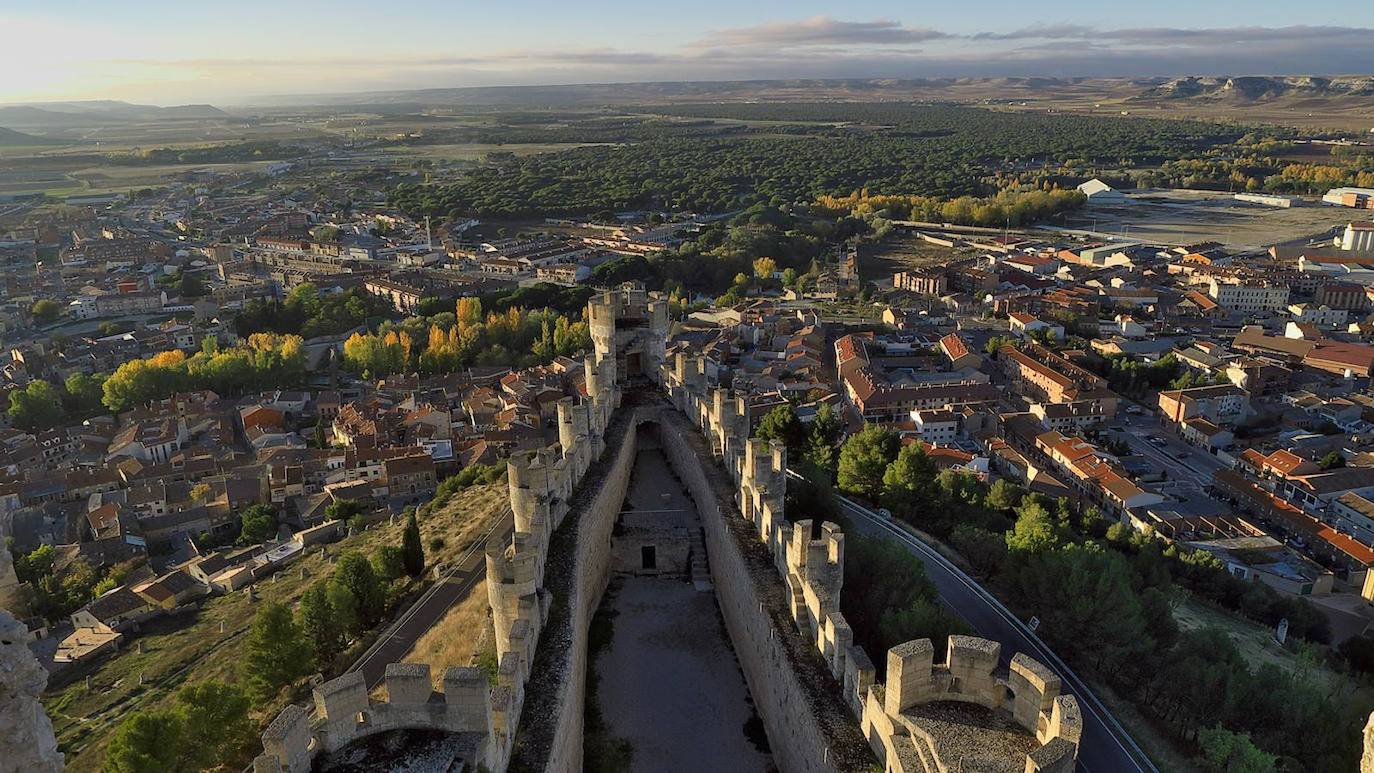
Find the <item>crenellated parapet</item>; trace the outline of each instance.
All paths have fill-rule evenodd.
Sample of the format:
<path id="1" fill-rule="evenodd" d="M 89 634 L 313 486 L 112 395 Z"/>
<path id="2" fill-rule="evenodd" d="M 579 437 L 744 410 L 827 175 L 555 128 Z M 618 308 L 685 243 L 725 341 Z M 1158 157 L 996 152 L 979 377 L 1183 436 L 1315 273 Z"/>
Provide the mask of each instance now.
<path id="1" fill-rule="evenodd" d="M 887 682 L 869 688 L 861 718 L 864 733 L 889 772 L 906 773 L 943 769 L 968 755 L 967 740 L 940 731 L 949 720 L 932 708 L 946 702 L 973 704 L 1008 717 L 1027 734 L 1024 770 L 1065 773 L 1073 770 L 1084 723 L 1074 696 L 1061 695 L 1061 680 L 1044 664 L 1018 652 L 1005 676 L 998 674 L 1000 644 L 991 640 L 959 635 L 949 637 L 945 662 L 934 663 L 934 644 L 927 638 L 894 646 L 887 654 Z"/>
<path id="2" fill-rule="evenodd" d="M 315 755 L 336 751 L 363 737 L 391 730 L 439 730 L 464 736 L 463 759 L 470 767 L 490 767 L 507 757 L 496 729 L 501 713 L 510 707 L 492 706 L 490 686 L 484 673 L 474 668 L 450 668 L 445 672 L 442 692 L 433 691 L 429 665 L 395 663 L 388 665 L 385 674 L 386 697 L 380 700 L 370 699 L 361 672 L 353 672 L 315 687 L 312 710 L 294 704 L 284 709 L 262 734 L 263 752 L 254 761 L 254 773 L 302 773 L 310 770 Z"/>
<path id="3" fill-rule="evenodd" d="M 596 352 L 584 358 L 585 398 L 565 398 L 557 404 L 558 442 L 538 450 L 516 454 L 509 459 L 507 481 L 515 530 L 509 540 L 489 542 L 485 554 L 486 583 L 498 661 L 494 685 L 480 670 L 454 667 L 445 672 L 443 693 L 432 693 L 428 665 L 389 664 L 385 673 L 387 700 L 371 701 L 361 672 L 352 672 L 315 688 L 313 712 L 297 705 L 286 708 L 263 735 L 264 752 L 255 760 L 256 773 L 308 771 L 316 754 L 333 751 L 369 734 L 395 729 L 431 729 L 471 735 L 467 767 L 504 772 L 512 756 L 514 737 L 540 637 L 548 621 L 552 597 L 544 586 L 551 538 L 569 511 L 575 488 L 606 448 L 605 435 L 622 399 L 615 356 L 622 323 L 636 312 L 654 319 L 656 303 L 644 296 L 621 300 L 603 295 L 588 304 Z"/>
<path id="4" fill-rule="evenodd" d="M 654 382 L 659 381 L 665 357 L 666 342 L 670 327 L 669 304 L 659 293 L 650 293 L 639 287 L 628 284 L 616 290 L 605 290 L 588 301 L 588 322 L 596 356 L 599 361 L 608 361 L 614 364 L 617 378 L 623 380 L 643 376 Z"/>
<path id="5" fill-rule="evenodd" d="M 1047 666 L 1023 654 L 1015 655 L 1007 672 L 999 673 L 1000 643 L 975 637 L 951 636 L 945 663 L 935 664 L 933 643 L 925 639 L 900 644 L 887 653 L 887 684 L 878 683 L 872 659 L 853 641 L 853 632 L 840 610 L 844 571 L 844 534 L 835 523 L 788 522 L 784 513 L 786 489 L 786 452 L 782 444 L 751 438 L 747 411 L 743 399 L 706 383 L 704 358 L 679 352 L 662 370 L 662 384 L 675 406 L 695 422 L 709 441 L 713 453 L 738 485 L 736 498 L 741 516 L 751 522 L 759 540 L 766 544 L 787 589 L 790 612 L 799 634 L 821 654 L 843 697 L 886 770 L 901 773 L 954 770 L 975 763 L 957 743 L 977 741 L 979 732 L 994 732 L 966 724 L 950 734 L 948 721 L 927 716 L 921 707 L 947 702 L 973 704 L 1008 719 L 1021 729 L 1022 753 L 987 743 L 987 747 L 1003 749 L 992 767 L 1023 766 L 1026 772 L 1067 773 L 1074 768 L 1083 723 L 1075 698 L 1061 694 L 1061 681 Z"/>

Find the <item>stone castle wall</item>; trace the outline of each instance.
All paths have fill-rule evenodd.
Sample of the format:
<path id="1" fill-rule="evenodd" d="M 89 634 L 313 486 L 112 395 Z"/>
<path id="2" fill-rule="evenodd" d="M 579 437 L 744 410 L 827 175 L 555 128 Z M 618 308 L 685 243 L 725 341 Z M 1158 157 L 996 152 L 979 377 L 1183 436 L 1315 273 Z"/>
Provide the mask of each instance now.
<path id="1" fill-rule="evenodd" d="M 589 306 L 595 352 L 584 361 L 588 398 L 558 403 L 558 444 L 510 459 L 508 481 L 516 531 L 508 543 L 487 545 L 487 584 L 499 664 L 494 687 L 473 669 L 449 669 L 442 694 L 429 691 L 428 668 L 394 664 L 387 669 L 388 701 L 370 703 L 360 674 L 347 675 L 316 688 L 314 713 L 296 705 L 285 710 L 263 736 L 264 752 L 255 763 L 257 773 L 307 771 L 314 755 L 386 729 L 425 728 L 461 733 L 470 741 L 467 762 L 494 770 L 581 770 L 588 629 L 609 580 L 612 532 L 629 485 L 641 422 L 657 422 L 666 455 L 696 502 L 706 536 L 710 569 L 722 616 L 781 770 L 811 773 L 870 769 L 874 753 L 891 772 L 951 769 L 910 709 L 925 702 L 960 701 L 1004 711 L 1042 744 L 1024 760 L 1027 772 L 1065 773 L 1073 768 L 1081 726 L 1077 705 L 1045 666 L 1018 654 L 1005 678 L 995 673 L 999 644 L 969 637 L 952 638 L 947 663 L 934 665 L 930 641 L 908 642 L 888 652 L 888 684 L 875 683 L 875 669 L 840 613 L 845 537 L 834 523 L 815 526 L 809 519 L 790 524 L 784 516 L 786 461 L 783 446 L 752 439 L 743 398 L 706 386 L 704 359 L 680 355 L 664 364 L 667 304 L 631 289 L 595 297 Z M 662 385 L 677 411 L 656 403 L 618 411 L 622 397 L 617 378 L 628 370 Z"/>
<path id="2" fill-rule="evenodd" d="M 1020 653 L 1015 657 L 1006 678 L 995 675 L 1001 644 L 972 637 L 951 637 L 948 662 L 938 667 L 933 663 L 934 646 L 927 640 L 910 641 L 889 650 L 887 685 L 876 683 L 872 660 L 853 641 L 852 631 L 839 608 L 843 581 L 844 537 L 837 524 L 821 523 L 819 539 L 813 539 L 814 523 L 808 519 L 789 524 L 784 516 L 786 462 L 783 447 L 750 438 L 746 411 L 741 398 L 707 386 L 705 359 L 680 353 L 663 368 L 662 382 L 675 406 L 698 425 L 715 457 L 737 484 L 736 502 L 741 515 L 785 582 L 790 615 L 796 631 L 818 651 L 853 717 L 859 720 L 872 751 L 893 772 L 944 771 L 957 761 L 943 760 L 918 719 L 906 711 L 921 704 L 945 701 L 973 703 L 994 711 L 1003 711 L 1042 745 L 1025 758 L 1026 771 L 1069 772 L 1075 764 L 1082 723 L 1075 698 L 1060 695 L 1061 681 L 1044 665 Z M 789 674 L 773 673 L 759 686 L 749 680 L 772 739 L 777 722 L 770 722 L 763 697 Z M 735 639 L 743 663 L 748 648 Z M 717 578 L 717 589 L 727 584 Z"/>
<path id="3" fill-rule="evenodd" d="M 560 670 L 564 677 L 558 691 L 556 705 L 565 708 L 558 713 L 545 769 L 551 771 L 572 771 L 582 769 L 584 700 L 586 686 L 589 628 L 609 581 L 611 557 L 611 534 L 627 492 L 637 452 L 637 425 L 647 417 L 637 408 L 635 417 L 627 427 L 594 500 L 579 515 L 573 571 L 574 578 L 568 599 L 570 640 Z"/>
<path id="4" fill-rule="evenodd" d="M 668 417 L 659 425 L 665 451 L 698 506 L 705 532 L 711 574 L 721 613 L 755 705 L 765 726 L 774 758 L 781 771 L 813 773 L 866 769 L 873 764 L 851 718 L 847 717 L 832 691 L 815 679 L 824 675 L 823 666 L 788 625 L 785 588 L 772 573 L 771 558 L 759 545 L 742 541 L 739 526 L 747 526 L 734 511 L 732 502 L 719 499 L 720 481 L 711 482 L 702 450 L 688 434 L 693 430 L 678 418 Z"/>
<path id="5" fill-rule="evenodd" d="M 361 673 L 353 672 L 315 687 L 312 708 L 292 705 L 283 710 L 262 735 L 264 751 L 254 760 L 254 773 L 309 772 L 314 755 L 336 751 L 356 740 L 373 734 L 398 729 L 426 729 L 441 730 L 460 735 L 466 747 L 464 757 L 479 765 L 491 765 L 500 751 L 492 745 L 491 725 L 507 720 L 499 715 L 510 708 L 492 705 L 488 678 L 476 668 L 451 668 L 445 671 L 443 692 L 433 692 L 429 665 L 389 663 L 385 671 L 386 700 L 371 701 Z"/>
<path id="6" fill-rule="evenodd" d="M 511 457 L 507 477 L 515 530 L 509 543 L 489 543 L 486 552 L 487 586 L 499 663 L 495 686 L 474 669 L 449 669 L 442 694 L 421 690 L 416 667 L 394 663 L 387 668 L 388 701 L 370 704 L 362 677 L 354 671 L 315 689 L 315 711 L 292 705 L 283 711 L 263 735 L 264 753 L 255 760 L 256 773 L 298 773 L 309 769 L 314 757 L 371 734 L 396 729 L 437 729 L 471 736 L 469 763 L 502 772 L 509 766 L 539 643 L 555 600 L 546 586 L 551 542 L 572 508 L 576 489 L 606 449 L 606 433 L 620 404 L 621 392 L 617 382 L 616 339 L 597 339 L 594 353 L 583 360 L 587 398 L 561 400 L 557 406 L 559 442 L 536 452 Z M 571 575 L 578 580 L 566 598 L 572 604 L 570 656 L 577 669 L 554 687 L 562 697 L 576 700 L 576 710 L 558 713 L 554 737 L 560 760 L 569 760 L 575 770 L 581 761 L 581 695 L 585 674 L 586 628 L 607 581 L 610 530 L 624 494 L 634 456 L 633 420 L 625 437 L 616 441 L 617 452 L 607 474 L 595 482 L 596 498 L 584 511 L 593 515 L 573 531 L 576 547 L 570 564 L 588 569 Z M 611 309 L 611 331 L 619 332 L 614 316 L 621 306 L 610 293 L 590 306 L 606 322 L 606 309 Z"/>

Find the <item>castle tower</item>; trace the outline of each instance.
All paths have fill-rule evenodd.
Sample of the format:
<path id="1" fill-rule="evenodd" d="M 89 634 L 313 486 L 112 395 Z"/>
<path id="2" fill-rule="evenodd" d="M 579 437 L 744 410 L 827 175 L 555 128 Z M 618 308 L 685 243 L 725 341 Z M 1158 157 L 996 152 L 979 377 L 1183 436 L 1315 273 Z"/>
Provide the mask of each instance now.
<path id="1" fill-rule="evenodd" d="M 618 299 L 614 291 L 607 291 L 599 295 L 593 296 L 588 302 L 588 320 L 596 358 L 598 362 L 607 360 L 614 362 L 616 358 L 616 323 L 618 307 Z"/>
<path id="2" fill-rule="evenodd" d="M 647 305 L 648 319 L 648 331 L 641 337 L 644 356 L 646 361 L 645 369 L 652 379 L 658 381 L 665 358 L 665 350 L 670 328 L 668 300 L 657 298 L 649 301 Z"/>
<path id="3" fill-rule="evenodd" d="M 538 566 L 539 545 L 533 535 L 516 533 L 509 545 L 494 540 L 488 543 L 485 554 L 488 598 L 493 617 L 493 626 L 496 637 L 498 660 L 511 650 L 510 634 L 514 623 L 524 615 L 538 615 L 537 586 L 543 571 Z M 537 628 L 538 620 L 530 620 Z"/>
<path id="4" fill-rule="evenodd" d="M 538 454 L 519 454 L 511 457 L 508 462 L 508 486 L 516 531 L 547 536 L 549 517 L 549 479 L 547 466 Z"/>
<path id="5" fill-rule="evenodd" d="M 557 402 L 557 414 L 560 445 L 562 449 L 563 458 L 571 463 L 571 470 L 575 479 L 580 479 L 590 465 L 589 430 L 589 405 L 585 403 L 577 403 L 571 398 L 563 398 Z"/>
<path id="6" fill-rule="evenodd" d="M 730 442 L 735 432 L 735 418 L 734 413 L 735 403 L 726 389 L 718 388 L 711 393 L 711 409 L 712 423 L 711 432 L 714 452 L 723 460 L 728 461 L 730 449 Z"/>

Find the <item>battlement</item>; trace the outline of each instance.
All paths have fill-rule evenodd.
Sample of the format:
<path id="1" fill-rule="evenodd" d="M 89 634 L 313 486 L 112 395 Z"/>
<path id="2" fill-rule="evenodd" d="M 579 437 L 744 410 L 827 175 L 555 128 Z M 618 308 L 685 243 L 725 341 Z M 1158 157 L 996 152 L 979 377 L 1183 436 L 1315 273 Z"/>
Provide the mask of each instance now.
<path id="1" fill-rule="evenodd" d="M 387 666 L 385 674 L 386 699 L 370 700 L 361 672 L 352 672 L 318 686 L 313 690 L 313 712 L 295 704 L 285 708 L 262 734 L 263 752 L 254 760 L 254 773 L 299 773 L 310 770 L 314 755 L 335 751 L 358 739 L 380 732 L 403 729 L 436 730 L 468 735 L 465 762 L 474 767 L 491 765 L 498 757 L 495 717 L 486 676 L 475 668 L 450 668 L 444 673 L 444 692 L 433 692 L 429 665 L 393 663 Z"/>
<path id="2" fill-rule="evenodd" d="M 588 301 L 588 321 L 597 360 L 613 362 L 618 377 L 622 379 L 644 376 L 658 382 L 664 359 L 664 351 L 670 326 L 668 302 L 657 293 L 650 293 L 631 284 L 616 290 L 606 290 Z"/>
<path id="3" fill-rule="evenodd" d="M 973 704 L 998 715 L 1006 716 L 1027 733 L 1026 746 L 1035 746 L 1025 754 L 1025 771 L 1072 771 L 1084 722 L 1074 697 L 1060 694 L 1062 683 L 1047 666 L 1021 652 L 1015 656 L 1005 677 L 997 673 L 1001 644 L 982 638 L 956 635 L 949 637 L 945 663 L 934 663 L 934 646 L 928 638 L 893 646 L 887 653 L 887 684 L 869 687 L 861 719 L 872 746 L 892 771 L 925 771 L 931 767 L 912 763 L 932 758 L 940 770 L 946 768 L 941 756 L 940 731 L 942 720 L 929 717 L 921 707 L 942 702 Z M 922 751 L 916 756 L 909 752 L 914 748 Z"/>
<path id="4" fill-rule="evenodd" d="M 942 761 L 939 725 L 911 713 L 914 708 L 944 701 L 971 704 L 1009 719 L 1026 732 L 1024 751 L 1010 751 L 988 734 L 985 754 L 1018 768 L 1022 755 L 1026 772 L 1067 773 L 1074 768 L 1083 720 L 1074 697 L 1061 695 L 1061 682 L 1047 666 L 1019 652 L 1005 677 L 997 674 L 1001 644 L 972 636 L 951 636 L 945 663 L 935 664 L 933 643 L 924 639 L 896 646 L 887 653 L 887 685 L 876 683 L 876 670 L 867 654 L 853 642 L 853 632 L 840 610 L 844 563 L 844 535 L 836 523 L 822 523 L 817 538 L 811 519 L 788 524 L 783 513 L 786 487 L 786 451 L 782 445 L 751 438 L 744 399 L 705 385 L 705 358 L 678 353 L 671 365 L 663 367 L 662 382 L 674 404 L 696 424 L 710 441 L 713 453 L 739 485 L 737 499 L 742 516 L 753 523 L 760 540 L 767 545 L 786 584 L 792 616 L 799 633 L 819 650 L 874 750 L 889 771 L 941 771 L 959 768 L 960 759 Z M 987 731 L 973 726 L 954 734 L 976 745 Z"/>
<path id="5" fill-rule="evenodd" d="M 488 542 L 485 553 L 488 600 L 491 607 L 498 663 L 495 686 L 476 668 L 450 668 L 445 672 L 443 693 L 433 693 L 429 665 L 390 663 L 385 671 L 386 701 L 371 701 L 361 673 L 354 672 L 322 684 L 314 690 L 314 711 L 291 705 L 282 712 L 263 735 L 264 751 L 254 763 L 257 773 L 294 773 L 309 770 L 316 754 L 336 750 L 361 737 L 393 729 L 432 729 L 470 735 L 471 754 L 463 757 L 469 767 L 503 771 L 507 767 L 539 637 L 547 621 L 551 599 L 544 586 L 550 539 L 568 512 L 574 489 L 606 447 L 604 437 L 621 397 L 615 359 L 618 320 L 630 317 L 638 308 L 655 320 L 657 306 L 646 298 L 594 297 L 588 307 L 598 351 L 584 359 L 586 398 L 565 398 L 557 404 L 559 443 L 534 451 L 513 455 L 508 462 L 508 491 L 516 530 L 508 541 Z M 666 304 L 662 326 L 652 328 L 666 334 Z M 610 339 L 598 338 L 610 324 Z"/>

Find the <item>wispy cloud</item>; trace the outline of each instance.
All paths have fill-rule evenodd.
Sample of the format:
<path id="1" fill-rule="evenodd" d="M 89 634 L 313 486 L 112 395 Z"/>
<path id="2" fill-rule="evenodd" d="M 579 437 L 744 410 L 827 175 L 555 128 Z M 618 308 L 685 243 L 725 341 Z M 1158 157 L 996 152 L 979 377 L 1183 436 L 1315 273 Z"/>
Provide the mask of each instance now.
<path id="1" fill-rule="evenodd" d="M 948 33 L 920 27 L 908 27 L 895 20 L 878 20 L 866 22 L 840 21 L 828 16 L 817 16 L 799 21 L 776 22 L 747 27 L 729 28 L 714 31 L 691 45 L 697 48 L 766 47 L 786 49 L 811 46 L 850 45 L 899 46 L 952 37 Z"/>
<path id="2" fill-rule="evenodd" d="M 1186 28 L 1164 27 L 1105 29 L 1073 24 L 1053 24 L 1027 27 L 1007 32 L 984 32 L 971 35 L 970 39 L 1007 41 L 1024 40 L 1098 40 L 1128 43 L 1166 45 L 1209 45 L 1235 43 L 1262 43 L 1308 41 L 1346 41 L 1352 39 L 1374 40 L 1374 29 L 1361 27 L 1296 25 L 1281 27 L 1244 26 L 1225 28 Z"/>

